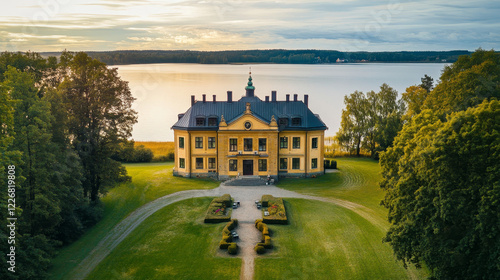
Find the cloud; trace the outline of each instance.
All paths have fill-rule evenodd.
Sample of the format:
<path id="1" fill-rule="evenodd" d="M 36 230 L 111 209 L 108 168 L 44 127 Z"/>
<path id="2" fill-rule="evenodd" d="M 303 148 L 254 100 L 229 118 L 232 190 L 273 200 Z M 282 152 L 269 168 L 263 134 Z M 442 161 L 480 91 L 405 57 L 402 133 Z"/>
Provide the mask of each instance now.
<path id="1" fill-rule="evenodd" d="M 35 0 L 27 0 L 25 4 L 7 4 L 8 12 L 0 13 L 0 31 L 30 35 L 22 38 L 9 38 L 13 40 L 21 40 L 18 45 L 33 43 L 37 46 L 43 46 L 45 50 L 60 50 L 61 41 L 49 41 L 54 38 L 37 36 L 62 35 L 80 42 L 66 41 L 84 50 L 109 50 L 129 48 L 136 49 L 181 49 L 204 50 L 272 48 L 297 48 L 357 50 L 420 50 L 475 49 L 480 45 L 486 48 L 500 48 L 500 23 L 497 18 L 500 11 L 500 3 L 493 1 L 428 1 L 370 1 L 366 0 L 318 1 L 311 2 L 290 0 L 273 1 L 211 0 L 200 1 L 190 0 L 164 1 L 156 0 L 138 1 L 134 0 L 76 1 L 59 0 L 62 4 L 57 7 L 44 6 Z M 4 47 L 13 51 L 14 44 Z M 45 40 L 46 45 L 41 45 L 41 40 Z M 90 43 L 86 47 L 82 42 Z"/>

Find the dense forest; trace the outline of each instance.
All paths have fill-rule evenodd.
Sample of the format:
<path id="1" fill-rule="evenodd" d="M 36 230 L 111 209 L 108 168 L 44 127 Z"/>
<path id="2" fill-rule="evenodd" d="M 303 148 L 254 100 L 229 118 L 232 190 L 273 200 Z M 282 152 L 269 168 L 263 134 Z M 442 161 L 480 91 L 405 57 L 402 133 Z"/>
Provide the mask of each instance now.
<path id="1" fill-rule="evenodd" d="M 384 83 L 378 92 L 372 91 L 365 93 L 357 91 L 346 96 L 344 102 L 346 106 L 342 113 L 341 127 L 335 140 L 347 153 L 359 155 L 366 154 L 380 158 L 382 173 L 381 187 L 387 193 L 381 204 L 389 210 L 388 219 L 391 225 L 384 240 L 391 245 L 397 258 L 406 264 L 425 265 L 429 268 L 433 279 L 500 279 L 500 55 L 492 51 L 478 50 L 469 56 L 462 56 L 454 63 L 445 67 L 438 83 L 434 87 L 433 78 L 424 75 L 421 84 L 408 87 L 399 100 L 397 92 Z"/>
<path id="2" fill-rule="evenodd" d="M 99 197 L 116 184 L 130 179 L 121 163 L 113 159 L 129 144 L 132 126 L 137 120 L 136 112 L 131 109 L 133 98 L 126 82 L 118 77 L 116 69 L 110 69 L 103 63 L 90 57 L 84 53 L 61 53 L 59 60 L 54 57 L 44 58 L 38 53 L 5 53 L 0 54 L 0 180 L 4 187 L 0 195 L 0 219 L 9 225 L 0 227 L 0 241 L 1 261 L 0 279 L 44 279 L 52 258 L 58 247 L 71 243 L 99 220 L 103 210 Z"/>
<path id="3" fill-rule="evenodd" d="M 110 65 L 137 64 L 160 63 L 191 63 L 214 64 L 243 63 L 268 63 L 291 64 L 307 64 L 330 63 L 343 62 L 455 62 L 460 55 L 470 55 L 470 52 L 465 50 L 445 51 L 410 51 L 388 52 L 344 52 L 332 50 L 286 50 L 276 49 L 274 50 L 249 50 L 227 51 L 189 51 L 185 50 L 171 51 L 152 50 L 138 51 L 133 50 L 123 51 L 93 52 L 88 52 L 89 56 Z M 42 55 L 50 56 L 58 56 L 60 53 L 42 53 Z"/>

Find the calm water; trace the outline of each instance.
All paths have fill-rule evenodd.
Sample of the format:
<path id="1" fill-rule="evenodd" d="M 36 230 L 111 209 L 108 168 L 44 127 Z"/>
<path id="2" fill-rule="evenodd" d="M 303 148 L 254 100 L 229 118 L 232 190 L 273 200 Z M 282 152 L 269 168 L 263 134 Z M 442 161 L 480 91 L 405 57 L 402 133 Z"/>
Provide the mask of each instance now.
<path id="1" fill-rule="evenodd" d="M 173 141 L 173 132 L 170 128 L 177 120 L 177 114 L 185 112 L 190 106 L 190 96 L 195 95 L 197 100 L 202 100 L 202 94 L 207 94 L 207 100 L 211 101 L 214 94 L 219 101 L 226 101 L 228 89 L 233 91 L 233 101 L 245 94 L 249 67 L 251 67 L 256 96 L 260 97 L 262 100 L 274 90 L 278 91 L 278 100 L 284 100 L 286 94 L 299 94 L 299 100 L 303 100 L 303 94 L 309 94 L 309 108 L 319 115 L 329 128 L 326 132 L 327 136 L 335 135 L 339 128 L 344 96 L 357 90 L 365 92 L 372 90 L 377 91 L 382 83 L 387 83 L 400 93 L 405 91 L 406 87 L 420 83 L 420 78 L 427 74 L 437 81 L 445 64 L 424 64 L 406 63 L 404 64 L 345 64 L 323 65 L 258 64 L 254 65 L 216 65 L 194 64 L 152 64 L 126 65 L 118 67 L 119 75 L 129 83 L 132 93 L 137 99 L 132 107 L 138 112 L 138 123 L 134 126 L 133 137 L 136 141 Z"/>

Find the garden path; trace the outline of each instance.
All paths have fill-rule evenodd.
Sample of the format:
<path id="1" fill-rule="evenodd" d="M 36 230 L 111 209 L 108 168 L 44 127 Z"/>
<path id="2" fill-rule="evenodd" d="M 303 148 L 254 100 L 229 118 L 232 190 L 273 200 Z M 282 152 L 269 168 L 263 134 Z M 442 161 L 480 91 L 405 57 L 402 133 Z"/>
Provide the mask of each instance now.
<path id="1" fill-rule="evenodd" d="M 254 226 L 255 219 L 261 218 L 260 212 L 256 209 L 254 201 L 260 199 L 263 194 L 268 194 L 278 197 L 300 198 L 305 199 L 316 200 L 335 204 L 353 211 L 381 229 L 386 230 L 387 226 L 384 220 L 380 218 L 370 209 L 364 206 L 349 201 L 333 198 L 328 198 L 305 195 L 271 186 L 226 186 L 222 183 L 218 188 L 207 190 L 193 190 L 183 191 L 164 196 L 148 203 L 135 210 L 114 227 L 94 248 L 72 273 L 71 279 L 85 279 L 105 257 L 109 255 L 111 251 L 147 218 L 157 211 L 166 206 L 173 203 L 190 198 L 219 196 L 226 193 L 230 194 L 235 200 L 241 202 L 241 207 L 233 212 L 232 217 L 242 221 L 238 229 L 241 240 L 240 245 L 241 249 L 240 256 L 242 259 L 242 268 L 240 279 L 253 279 L 255 253 L 252 248 L 259 240 L 259 232 Z"/>

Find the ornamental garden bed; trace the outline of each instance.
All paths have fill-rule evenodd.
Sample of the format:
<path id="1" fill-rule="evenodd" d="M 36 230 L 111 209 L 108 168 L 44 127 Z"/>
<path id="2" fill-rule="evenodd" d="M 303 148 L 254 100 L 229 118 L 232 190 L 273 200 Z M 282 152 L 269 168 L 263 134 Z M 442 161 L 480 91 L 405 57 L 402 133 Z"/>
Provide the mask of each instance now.
<path id="1" fill-rule="evenodd" d="M 274 197 L 271 195 L 263 195 L 261 200 L 262 202 L 262 212 L 263 222 L 267 224 L 288 224 L 287 216 L 285 207 L 283 199 L 279 197 Z"/>
<path id="2" fill-rule="evenodd" d="M 224 194 L 223 196 L 213 199 L 208 208 L 204 221 L 206 223 L 214 223 L 227 222 L 231 220 L 232 208 L 232 197 L 228 194 Z"/>

